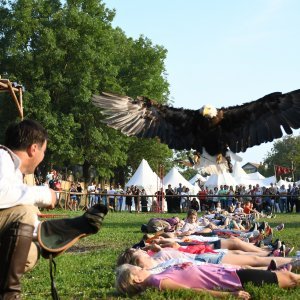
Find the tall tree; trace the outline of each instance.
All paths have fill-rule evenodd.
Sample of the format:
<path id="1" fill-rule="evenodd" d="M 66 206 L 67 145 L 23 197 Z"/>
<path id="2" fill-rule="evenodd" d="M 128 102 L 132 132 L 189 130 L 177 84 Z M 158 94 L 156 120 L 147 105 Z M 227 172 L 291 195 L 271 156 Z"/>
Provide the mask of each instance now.
<path id="1" fill-rule="evenodd" d="M 138 40 L 129 39 L 120 28 L 113 29 L 111 23 L 116 13 L 106 8 L 101 0 L 68 0 L 63 4 L 57 0 L 28 0 L 8 1 L 0 0 L 0 7 L 0 70 L 7 72 L 10 78 L 22 81 L 27 91 L 24 97 L 25 116 L 39 120 L 48 129 L 51 141 L 45 162 L 63 166 L 76 163 L 83 165 L 86 178 L 91 164 L 95 167 L 101 177 L 112 177 L 115 168 L 126 166 L 129 146 L 132 141 L 101 123 L 102 114 L 91 105 L 91 94 L 104 90 L 124 93 L 134 96 L 141 94 L 166 102 L 168 94 L 168 85 L 165 75 L 164 60 L 166 56 L 166 50 L 159 46 L 152 45 L 151 41 L 141 36 Z"/>

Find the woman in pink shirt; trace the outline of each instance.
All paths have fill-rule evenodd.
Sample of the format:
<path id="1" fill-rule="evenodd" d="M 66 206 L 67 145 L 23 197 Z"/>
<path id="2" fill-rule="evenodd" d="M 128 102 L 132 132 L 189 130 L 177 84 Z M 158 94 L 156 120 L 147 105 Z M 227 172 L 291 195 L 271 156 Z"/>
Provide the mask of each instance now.
<path id="1" fill-rule="evenodd" d="M 149 287 L 153 287 L 161 290 L 170 289 L 191 289 L 195 291 L 206 292 L 216 297 L 220 297 L 228 295 L 232 295 L 244 299 L 250 299 L 250 294 L 243 290 L 243 286 L 248 283 L 258 286 L 265 284 L 276 284 L 282 288 L 290 288 L 300 285 L 300 274 L 296 274 L 288 271 L 277 271 L 273 272 L 269 271 L 250 269 L 241 269 L 237 266 L 223 266 L 210 264 L 196 265 L 187 263 L 171 267 L 158 274 L 152 274 L 148 270 L 135 266 L 127 264 L 122 265 L 117 269 L 116 286 L 117 290 L 121 293 L 130 295 L 142 292 Z"/>

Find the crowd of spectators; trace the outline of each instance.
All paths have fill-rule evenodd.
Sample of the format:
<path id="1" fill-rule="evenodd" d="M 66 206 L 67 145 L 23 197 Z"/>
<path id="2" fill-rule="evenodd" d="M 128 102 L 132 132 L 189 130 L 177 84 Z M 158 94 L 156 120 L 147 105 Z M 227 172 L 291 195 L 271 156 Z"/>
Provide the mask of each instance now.
<path id="1" fill-rule="evenodd" d="M 195 209 L 197 211 L 202 211 L 214 210 L 218 204 L 222 209 L 226 209 L 239 203 L 244 204 L 248 201 L 253 204 L 253 209 L 259 212 L 263 212 L 267 214 L 278 213 L 300 212 L 300 188 L 294 183 L 289 184 L 288 186 L 282 185 L 279 187 L 271 183 L 270 187 L 259 186 L 259 184 L 246 186 L 234 186 L 220 185 L 220 187 L 209 188 L 202 185 L 198 193 L 194 195 L 185 187 L 180 184 L 177 188 L 172 188 L 170 183 L 165 191 L 165 195 L 167 206 L 167 211 L 170 213 L 184 212 L 191 208 Z"/>
<path id="2" fill-rule="evenodd" d="M 246 187 L 245 185 L 232 186 L 222 185 L 218 187 L 208 188 L 203 185 L 199 186 L 199 192 L 194 194 L 186 187 L 180 183 L 176 188 L 169 184 L 166 189 L 162 187 L 152 195 L 147 195 L 145 190 L 133 185 L 123 188 L 120 184 L 116 185 L 102 185 L 92 181 L 85 187 L 83 183 L 75 182 L 71 175 L 68 179 L 71 180 L 69 191 L 69 198 L 67 207 L 72 210 L 77 210 L 81 204 L 84 208 L 88 208 L 97 203 L 102 203 L 114 211 L 143 212 L 153 211 L 154 212 L 161 212 L 166 209 L 168 213 L 174 213 L 185 212 L 191 208 L 197 211 L 206 211 L 215 209 L 219 204 L 222 209 L 232 207 L 236 207 L 239 202 L 243 207 L 246 202 L 250 201 L 254 209 L 259 213 L 271 214 L 278 213 L 300 212 L 300 188 L 294 183 L 278 186 L 272 183 L 268 187 L 256 185 Z M 47 175 L 44 184 L 57 191 L 57 200 L 62 190 L 62 175 L 55 170 L 51 170 Z M 87 196 L 87 200 L 83 203 L 82 199 L 84 192 Z"/>

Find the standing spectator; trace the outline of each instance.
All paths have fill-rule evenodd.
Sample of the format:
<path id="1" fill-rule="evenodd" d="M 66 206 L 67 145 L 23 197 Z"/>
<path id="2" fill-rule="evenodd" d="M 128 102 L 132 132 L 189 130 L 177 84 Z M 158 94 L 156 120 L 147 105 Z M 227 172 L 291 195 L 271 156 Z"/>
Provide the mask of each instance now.
<path id="1" fill-rule="evenodd" d="M 141 204 L 142 212 L 148 212 L 148 199 L 147 194 L 145 190 L 146 189 L 142 189 L 140 194 L 141 198 Z"/>
<path id="2" fill-rule="evenodd" d="M 214 203 L 213 201 L 214 199 L 213 194 L 214 196 L 214 191 L 211 189 L 209 189 L 207 195 L 207 205 L 208 203 L 207 210 L 215 209 L 214 208 Z"/>
<path id="3" fill-rule="evenodd" d="M 284 184 L 280 187 L 279 191 L 278 191 L 280 196 L 279 201 L 279 205 L 281 213 L 282 213 L 286 212 L 287 206 L 287 191 Z"/>
<path id="4" fill-rule="evenodd" d="M 297 198 L 297 188 L 296 183 L 293 183 L 293 187 L 291 189 L 291 195 L 290 200 L 288 204 L 289 210 L 289 212 L 293 212 L 295 204 L 296 204 Z"/>
<path id="5" fill-rule="evenodd" d="M 182 183 L 179 183 L 179 185 L 176 190 L 177 194 L 180 195 L 181 195 L 181 194 L 183 190 Z"/>
<path id="6" fill-rule="evenodd" d="M 101 195 L 102 204 L 106 206 L 107 208 L 108 204 L 107 197 L 108 191 L 107 186 L 105 185 Z"/>
<path id="7" fill-rule="evenodd" d="M 127 209 L 129 213 L 131 213 L 132 205 L 132 191 L 129 186 L 128 188 L 127 186 L 125 199 L 126 209 Z"/>
<path id="8" fill-rule="evenodd" d="M 181 209 L 181 212 L 187 212 L 189 208 L 188 198 L 188 194 L 187 191 L 185 187 L 184 186 L 181 192 L 181 201 L 180 205 Z"/>
<path id="9" fill-rule="evenodd" d="M 277 190 L 272 182 L 270 185 L 269 192 L 270 196 L 271 212 L 274 213 L 275 213 L 275 201 Z"/>
<path id="10" fill-rule="evenodd" d="M 123 198 L 124 190 L 123 190 L 121 185 L 119 183 L 118 188 L 116 192 L 118 195 L 117 197 L 118 201 L 118 211 L 121 212 L 123 204 Z"/>
<path id="11" fill-rule="evenodd" d="M 257 184 L 254 191 L 254 195 L 257 197 L 254 198 L 254 202 L 255 206 L 254 208 L 258 211 L 261 212 L 262 208 L 262 196 L 261 198 L 262 192 L 258 184 Z"/>
<path id="12" fill-rule="evenodd" d="M 110 208 L 111 208 L 114 210 L 112 211 L 116 211 L 115 198 L 116 191 L 115 190 L 112 184 L 109 191 L 108 189 L 107 195 L 108 193 L 108 201 Z"/>
<path id="13" fill-rule="evenodd" d="M 227 203 L 228 207 L 232 207 L 230 206 L 235 205 L 235 198 L 234 200 L 235 193 L 233 189 L 233 186 L 230 186 L 228 192 L 227 196 L 228 194 Z"/>
<path id="14" fill-rule="evenodd" d="M 75 184 L 73 183 L 72 183 L 69 191 L 70 193 L 70 201 L 68 206 L 70 209 L 71 210 L 75 210 L 76 212 L 77 208 L 77 203 L 78 205 L 77 197 L 76 192 L 77 194 L 77 189 Z"/>
<path id="15" fill-rule="evenodd" d="M 171 186 L 171 184 L 168 184 L 168 187 L 165 192 L 166 196 L 167 208 L 168 213 L 173 213 L 174 211 L 174 200 L 175 192 Z"/>
<path id="16" fill-rule="evenodd" d="M 245 186 L 241 186 L 240 189 L 240 193 L 239 191 L 240 197 L 240 201 L 238 201 L 242 203 L 246 201 L 246 194 L 247 196 L 246 188 Z"/>
<path id="17" fill-rule="evenodd" d="M 201 186 L 199 191 L 197 195 L 198 201 L 199 199 L 200 207 L 200 211 L 203 210 L 205 210 L 207 206 L 207 192 L 205 188 L 203 187 L 205 186 Z"/>
<path id="18" fill-rule="evenodd" d="M 95 182 L 91 182 L 88 186 L 87 189 L 89 202 L 88 203 L 88 208 L 92 207 L 95 204 L 96 200 L 95 194 L 96 188 Z"/>
<path id="19" fill-rule="evenodd" d="M 140 191 L 138 187 L 136 186 L 134 186 L 133 191 L 132 193 L 134 197 L 135 210 L 138 214 L 140 211 Z"/>
<path id="20" fill-rule="evenodd" d="M 164 202 L 165 194 L 163 190 L 163 188 L 160 189 L 160 190 L 155 193 L 156 199 L 157 200 L 152 203 L 153 207 L 153 211 L 156 212 L 162 212 L 163 210 L 163 206 Z"/>
<path id="21" fill-rule="evenodd" d="M 80 183 L 81 182 L 77 182 L 76 188 L 78 193 L 79 193 L 81 194 L 77 194 L 77 199 L 78 205 L 77 203 L 78 207 L 79 208 L 81 201 L 82 195 L 81 195 L 83 191 L 83 189 Z"/>
<path id="22" fill-rule="evenodd" d="M 101 185 L 99 182 L 96 188 L 95 195 L 96 200 L 95 200 L 97 204 L 100 204 L 101 200 L 101 191 L 102 193 Z"/>
<path id="23" fill-rule="evenodd" d="M 216 203 L 220 202 L 219 201 L 219 197 L 213 197 L 213 201 L 212 210 L 214 210 L 216 206 Z M 218 195 L 218 191 L 219 193 L 218 188 L 219 187 L 214 187 L 213 194 L 214 195 Z"/>
<path id="24" fill-rule="evenodd" d="M 183 201 L 182 200 L 181 195 L 184 190 L 182 186 L 182 183 L 179 183 L 179 185 L 176 189 L 176 192 L 178 196 L 179 207 L 179 211 L 182 211 L 182 205 Z"/>
<path id="25" fill-rule="evenodd" d="M 237 202 L 241 202 L 241 197 L 242 187 L 237 185 L 236 184 L 235 191 L 235 195 L 233 201 L 234 199 L 234 206 L 236 206 Z"/>
<path id="26" fill-rule="evenodd" d="M 295 198 L 296 200 L 295 199 L 296 208 L 296 212 L 299 213 L 300 213 L 300 184 L 297 188 L 296 186 Z"/>
<path id="27" fill-rule="evenodd" d="M 247 198 L 246 196 L 246 201 L 253 201 L 252 194 L 253 196 L 254 188 L 253 190 L 251 183 L 246 191 L 248 196 Z"/>
<path id="28" fill-rule="evenodd" d="M 221 204 L 222 209 L 225 209 L 226 208 L 226 204 L 227 198 L 226 199 L 227 193 L 227 191 L 225 187 L 226 186 L 220 185 L 220 190 L 219 188 L 218 194 L 220 197 L 219 196 L 219 201 Z"/>

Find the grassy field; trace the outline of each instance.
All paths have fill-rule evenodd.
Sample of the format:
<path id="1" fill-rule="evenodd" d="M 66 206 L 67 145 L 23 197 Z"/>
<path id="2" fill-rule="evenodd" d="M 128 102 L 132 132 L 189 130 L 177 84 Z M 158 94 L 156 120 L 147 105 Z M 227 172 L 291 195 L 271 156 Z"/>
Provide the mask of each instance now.
<path id="1" fill-rule="evenodd" d="M 121 213 L 109 213 L 106 218 L 102 230 L 96 235 L 90 236 L 82 240 L 74 246 L 66 253 L 56 258 L 57 269 L 56 276 L 56 285 L 61 299 L 125 299 L 116 294 L 114 287 L 114 272 L 116 259 L 121 251 L 139 241 L 142 236 L 140 229 L 141 224 L 145 223 L 148 219 L 157 215 L 151 213 L 145 214 L 139 214 L 123 212 Z M 24 276 L 22 285 L 23 293 L 23 299 L 51 299 L 50 287 L 49 264 L 48 260 L 42 258 L 36 268 Z M 284 230 L 276 233 L 276 237 L 279 237 L 289 245 L 293 245 L 296 250 L 300 250 L 300 214 L 278 214 L 276 219 L 267 219 L 271 226 L 284 222 L 286 226 Z M 274 286 L 266 286 L 260 289 L 250 286 L 246 288 L 252 296 L 252 299 L 300 299 L 300 288 L 289 290 L 281 290 Z M 135 298 L 138 299 L 214 299 L 206 294 L 196 294 L 189 290 L 172 292 L 168 291 L 161 292 L 153 290 L 148 290 L 143 294 Z M 76 216 L 82 213 L 71 213 L 70 211 L 69 215 Z M 55 213 L 66 213 L 63 211 L 55 211 Z M 164 213 L 163 217 L 172 216 Z M 184 217 L 183 213 L 180 217 Z"/>

